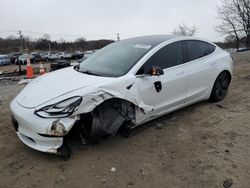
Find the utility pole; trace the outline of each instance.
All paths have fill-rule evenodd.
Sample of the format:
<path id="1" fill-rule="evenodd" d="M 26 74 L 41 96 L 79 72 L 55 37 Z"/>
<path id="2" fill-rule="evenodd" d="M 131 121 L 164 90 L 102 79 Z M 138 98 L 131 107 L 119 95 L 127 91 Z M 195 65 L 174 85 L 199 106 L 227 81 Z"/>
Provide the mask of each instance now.
<path id="1" fill-rule="evenodd" d="M 51 52 L 51 47 L 50 42 L 51 41 L 47 40 L 49 47 L 49 52 Z"/>
<path id="2" fill-rule="evenodd" d="M 44 34 L 43 38 L 45 39 L 48 44 L 49 50 L 49 52 L 51 52 L 51 48 L 50 39 L 50 35 L 48 34 Z"/>
<path id="3" fill-rule="evenodd" d="M 24 49 L 23 44 L 23 36 L 21 30 L 20 31 L 19 29 L 18 34 L 20 38 L 20 42 L 22 51 L 22 53 Z"/>
<path id="4" fill-rule="evenodd" d="M 117 33 L 117 41 L 120 41 L 120 35 L 121 34 Z"/>
<path id="5" fill-rule="evenodd" d="M 18 32 L 20 39 L 22 54 L 24 52 L 23 41 L 23 36 L 21 30 L 18 31 Z M 19 74 L 20 75 L 22 75 L 22 70 L 21 66 L 20 61 L 18 58 L 18 56 L 16 60 L 17 62 L 18 60 Z"/>

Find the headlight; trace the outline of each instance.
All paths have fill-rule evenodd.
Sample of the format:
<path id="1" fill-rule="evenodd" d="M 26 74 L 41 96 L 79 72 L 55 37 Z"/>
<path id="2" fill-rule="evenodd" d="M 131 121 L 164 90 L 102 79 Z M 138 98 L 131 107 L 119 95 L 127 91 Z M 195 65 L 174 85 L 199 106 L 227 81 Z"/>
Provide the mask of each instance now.
<path id="1" fill-rule="evenodd" d="M 48 106 L 46 106 L 36 111 L 35 110 L 35 114 L 41 117 L 48 118 L 58 118 L 70 116 L 72 114 L 77 110 L 82 100 L 82 97 L 76 96 L 62 101 Z"/>

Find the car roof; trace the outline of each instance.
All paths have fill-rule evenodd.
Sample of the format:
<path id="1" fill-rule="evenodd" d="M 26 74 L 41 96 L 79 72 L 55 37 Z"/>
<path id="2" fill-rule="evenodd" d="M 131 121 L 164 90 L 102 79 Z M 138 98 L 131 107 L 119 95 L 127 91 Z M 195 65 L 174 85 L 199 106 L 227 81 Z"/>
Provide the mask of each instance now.
<path id="1" fill-rule="evenodd" d="M 169 40 L 180 37 L 181 36 L 171 35 L 152 35 L 150 36 L 144 36 L 138 37 L 127 39 L 122 40 L 121 42 L 128 43 L 144 44 L 146 45 L 157 46 L 157 45 Z"/>

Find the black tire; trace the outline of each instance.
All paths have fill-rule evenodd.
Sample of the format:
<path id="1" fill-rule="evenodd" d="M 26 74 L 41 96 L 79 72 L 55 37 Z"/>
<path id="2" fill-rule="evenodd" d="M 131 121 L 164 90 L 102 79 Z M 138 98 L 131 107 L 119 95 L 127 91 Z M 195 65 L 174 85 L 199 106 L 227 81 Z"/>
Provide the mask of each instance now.
<path id="1" fill-rule="evenodd" d="M 226 96 L 231 80 L 230 74 L 226 72 L 222 72 L 217 78 L 214 84 L 210 97 L 210 101 L 214 102 L 218 102 L 224 99 Z"/>

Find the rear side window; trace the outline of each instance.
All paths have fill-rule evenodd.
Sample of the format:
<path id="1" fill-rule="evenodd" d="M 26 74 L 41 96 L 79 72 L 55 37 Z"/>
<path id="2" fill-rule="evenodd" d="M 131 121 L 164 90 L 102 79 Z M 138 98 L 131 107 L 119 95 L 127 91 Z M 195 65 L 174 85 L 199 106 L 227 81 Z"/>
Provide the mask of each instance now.
<path id="1" fill-rule="evenodd" d="M 186 60 L 190 61 L 206 56 L 214 52 L 215 48 L 215 46 L 211 44 L 201 41 L 191 40 L 193 41 L 185 41 L 188 55 L 188 59 Z"/>
<path id="2" fill-rule="evenodd" d="M 138 71 L 141 73 L 146 73 L 150 70 L 152 66 L 156 66 L 161 68 L 164 69 L 178 65 L 183 63 L 182 44 L 182 42 L 175 42 L 164 47 L 158 51 L 151 57 L 150 57 L 148 61 L 143 65 L 142 70 Z"/>

